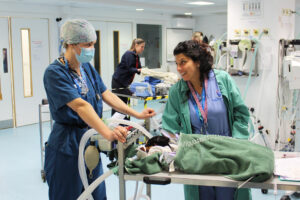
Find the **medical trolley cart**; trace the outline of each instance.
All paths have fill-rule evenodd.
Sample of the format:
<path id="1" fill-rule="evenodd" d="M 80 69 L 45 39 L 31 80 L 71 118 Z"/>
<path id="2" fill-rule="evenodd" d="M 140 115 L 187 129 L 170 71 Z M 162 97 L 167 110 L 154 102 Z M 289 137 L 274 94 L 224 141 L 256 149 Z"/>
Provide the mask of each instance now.
<path id="1" fill-rule="evenodd" d="M 45 114 L 50 115 L 50 127 L 52 131 L 53 122 L 49 109 L 48 99 L 42 99 L 42 100 L 41 104 L 38 105 L 39 117 L 39 127 L 40 139 L 40 143 L 41 161 L 41 177 L 44 183 L 45 181 L 46 183 L 46 178 L 44 170 L 44 154 L 45 150 L 44 141 L 43 136 L 44 138 L 43 129 L 43 114 Z"/>
<path id="2" fill-rule="evenodd" d="M 151 175 L 143 174 L 136 174 L 132 175 L 125 173 L 124 167 L 125 159 L 125 149 L 135 141 L 142 134 L 138 132 L 133 135 L 124 143 L 118 142 L 118 158 L 119 172 L 118 170 L 119 178 L 119 194 L 120 200 L 126 200 L 126 181 L 142 181 L 147 184 L 146 191 L 148 196 L 151 197 L 151 184 L 157 184 L 164 185 L 172 183 L 179 184 L 195 185 L 208 186 L 229 187 L 240 188 L 251 188 L 266 189 L 283 190 L 300 191 L 300 182 L 288 181 L 281 181 L 278 177 L 273 175 L 270 179 L 264 182 L 259 183 L 253 182 L 245 182 L 232 180 L 225 177 L 221 175 L 206 175 L 190 174 L 186 174 L 178 172 L 163 172 Z M 279 152 L 275 152 L 275 157 L 277 153 Z"/>

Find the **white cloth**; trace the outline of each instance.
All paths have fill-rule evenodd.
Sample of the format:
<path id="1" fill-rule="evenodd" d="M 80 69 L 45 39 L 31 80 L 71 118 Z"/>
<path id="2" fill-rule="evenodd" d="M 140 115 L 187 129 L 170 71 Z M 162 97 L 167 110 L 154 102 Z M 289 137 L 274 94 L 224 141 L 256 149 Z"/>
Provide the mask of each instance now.
<path id="1" fill-rule="evenodd" d="M 141 75 L 144 76 L 149 76 L 162 80 L 166 83 L 175 84 L 179 79 L 177 74 L 172 72 L 163 72 L 155 70 L 154 70 L 147 68 L 142 68 L 141 71 Z"/>

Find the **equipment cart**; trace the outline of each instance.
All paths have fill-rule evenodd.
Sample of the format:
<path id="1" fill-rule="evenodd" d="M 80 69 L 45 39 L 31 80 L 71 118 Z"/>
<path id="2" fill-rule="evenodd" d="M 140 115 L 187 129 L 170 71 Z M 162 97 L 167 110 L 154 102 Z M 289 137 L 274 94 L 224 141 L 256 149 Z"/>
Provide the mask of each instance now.
<path id="1" fill-rule="evenodd" d="M 41 177 L 44 183 L 46 180 L 44 169 L 44 154 L 45 148 L 44 144 L 43 123 L 43 114 L 44 114 L 50 115 L 50 127 L 52 131 L 53 121 L 49 110 L 49 106 L 48 101 L 47 99 L 42 99 L 42 100 L 41 104 L 38 105 L 39 115 L 39 127 L 40 139 L 40 143 L 41 161 Z"/>
<path id="2" fill-rule="evenodd" d="M 178 172 L 171 173 L 167 172 L 158 173 L 153 175 L 140 174 L 132 175 L 126 174 L 124 170 L 124 161 L 125 163 L 124 153 L 125 149 L 131 144 L 139 137 L 141 133 L 139 133 L 131 137 L 126 143 L 118 142 L 118 156 L 119 172 L 118 170 L 119 178 L 119 190 L 120 200 L 126 200 L 126 188 L 125 190 L 127 180 L 136 181 L 144 181 L 147 185 L 146 189 L 148 197 L 151 197 L 151 184 L 159 184 L 163 185 L 171 183 L 182 184 L 194 185 L 211 186 L 230 187 L 253 188 L 281 190 L 285 190 L 300 191 L 300 182 L 286 181 L 282 181 L 276 176 L 274 176 L 268 180 L 262 183 L 234 181 L 234 180 L 226 178 L 220 175 L 205 175 L 189 174 L 185 174 Z"/>

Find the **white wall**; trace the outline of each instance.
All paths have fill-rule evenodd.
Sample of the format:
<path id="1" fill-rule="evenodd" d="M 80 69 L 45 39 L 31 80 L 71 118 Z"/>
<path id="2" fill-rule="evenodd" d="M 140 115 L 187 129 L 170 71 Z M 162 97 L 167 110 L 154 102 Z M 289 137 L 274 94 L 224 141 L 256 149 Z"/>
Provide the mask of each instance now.
<path id="1" fill-rule="evenodd" d="M 228 12 L 228 39 L 239 39 L 235 35 L 235 30 L 238 29 L 242 30 L 246 29 L 250 29 L 250 33 L 255 28 L 261 31 L 265 28 L 269 30 L 268 35 L 264 35 L 261 39 L 259 50 L 258 59 L 259 77 L 253 77 L 246 99 L 246 104 L 249 106 L 254 106 L 256 109 L 256 115 L 261 121 L 264 128 L 269 130 L 270 134 L 268 136 L 270 143 L 273 148 L 275 145 L 275 140 L 278 134 L 282 135 L 282 132 L 278 132 L 279 128 L 279 124 L 277 100 L 277 89 L 279 81 L 278 76 L 278 47 L 279 39 L 283 38 L 286 39 L 293 39 L 294 37 L 295 20 L 294 16 L 282 16 L 282 8 L 294 10 L 295 8 L 295 0 L 288 0 L 284 1 L 278 0 L 270 0 L 260 1 L 264 4 L 261 15 L 257 16 L 251 16 L 243 15 L 242 10 L 241 0 L 228 0 L 228 11 L 234 10 L 236 12 Z M 236 78 L 235 79 L 243 95 L 245 90 L 247 79 L 246 77 Z"/>
<path id="2" fill-rule="evenodd" d="M 219 14 L 221 15 L 217 15 L 201 16 L 196 18 L 195 32 L 196 31 L 200 31 L 209 38 L 210 35 L 212 35 L 217 39 L 221 37 L 226 31 L 227 33 L 227 14 Z"/>
<path id="3" fill-rule="evenodd" d="M 13 3 L 0 3 L 0 16 L 22 17 L 35 18 L 49 18 L 50 52 L 50 59 L 51 61 L 57 58 L 58 54 L 58 23 L 54 20 L 58 17 L 62 17 L 63 19 L 72 18 L 84 18 L 88 20 L 94 20 L 116 22 L 129 22 L 133 24 L 133 37 L 136 37 L 136 23 L 151 24 L 155 24 L 162 25 L 163 32 L 162 35 L 162 44 L 163 42 L 162 50 L 163 54 L 162 59 L 162 69 L 160 70 L 165 70 L 166 62 L 166 58 L 165 54 L 166 50 L 165 35 L 165 30 L 167 26 L 170 22 L 171 16 L 167 15 L 159 14 L 152 14 L 145 12 L 141 12 L 131 11 L 133 12 L 117 11 L 116 9 L 104 8 L 80 8 L 65 6 L 58 7 L 58 6 L 24 4 L 20 2 L 19 4 Z"/>

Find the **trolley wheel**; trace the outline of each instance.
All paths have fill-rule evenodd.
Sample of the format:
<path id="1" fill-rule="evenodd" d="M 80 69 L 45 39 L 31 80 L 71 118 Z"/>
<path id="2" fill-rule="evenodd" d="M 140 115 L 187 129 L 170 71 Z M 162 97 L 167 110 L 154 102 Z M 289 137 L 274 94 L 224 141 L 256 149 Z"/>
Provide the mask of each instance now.
<path id="1" fill-rule="evenodd" d="M 268 189 L 261 189 L 261 191 L 263 194 L 267 194 L 268 193 Z"/>
<path id="2" fill-rule="evenodd" d="M 291 200 L 291 198 L 287 195 L 285 195 L 281 197 L 280 200 Z"/>
<path id="3" fill-rule="evenodd" d="M 44 170 L 41 170 L 41 177 L 43 182 L 45 183 L 46 181 L 46 175 Z"/>

